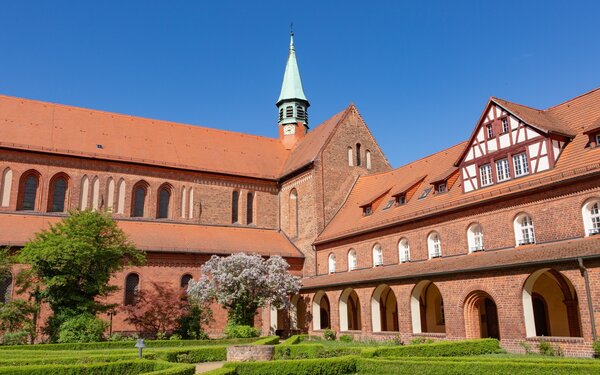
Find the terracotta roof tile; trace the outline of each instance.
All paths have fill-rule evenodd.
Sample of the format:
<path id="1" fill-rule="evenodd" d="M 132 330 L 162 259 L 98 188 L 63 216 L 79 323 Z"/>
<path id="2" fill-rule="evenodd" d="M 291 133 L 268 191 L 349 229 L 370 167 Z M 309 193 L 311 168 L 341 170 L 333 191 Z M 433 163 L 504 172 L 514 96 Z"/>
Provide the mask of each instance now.
<path id="1" fill-rule="evenodd" d="M 572 141 L 568 143 L 553 169 L 482 188 L 468 193 L 463 193 L 461 183 L 456 183 L 446 194 L 430 194 L 424 199 L 417 198 L 425 187 L 431 184 L 436 178 L 452 168 L 455 160 L 463 153 L 468 142 L 464 142 L 391 171 L 375 175 L 360 177 L 346 202 L 316 240 L 317 244 L 351 236 L 404 222 L 447 210 L 508 195 L 543 185 L 565 180 L 578 176 L 600 174 L 600 148 L 591 149 L 587 147 L 588 136 L 583 134 L 583 130 L 600 117 L 600 88 L 547 110 L 567 128 L 577 132 Z M 414 197 L 405 204 L 386 210 L 375 210 L 372 215 L 364 216 L 357 205 L 369 198 L 376 191 L 396 186 L 401 181 L 412 181 L 425 174 L 428 176 Z"/>
<path id="2" fill-rule="evenodd" d="M 13 148 L 162 166 L 267 179 L 277 179 L 313 161 L 321 150 L 335 128 L 352 106 L 334 116 L 309 132 L 294 150 L 285 150 L 279 139 L 256 136 L 240 133 L 87 109 L 0 95 L 0 147 Z"/>
<path id="3" fill-rule="evenodd" d="M 303 279 L 303 289 L 310 289 L 347 284 L 354 284 L 358 281 L 365 282 L 382 282 L 417 277 L 422 278 L 440 274 L 459 273 L 504 267 L 514 267 L 531 263 L 548 263 L 560 261 L 571 260 L 575 263 L 577 257 L 600 257 L 598 250 L 600 243 L 600 235 L 583 239 L 564 241 L 554 243 L 523 246 L 518 248 L 494 251 L 480 252 L 443 258 L 397 264 L 373 268 L 356 270 L 307 278 Z"/>
<path id="4" fill-rule="evenodd" d="M 127 221 L 121 219 L 118 224 L 132 240 L 138 249 L 151 252 L 168 252 L 206 254 L 227 254 L 239 252 L 256 253 L 267 256 L 276 255 L 301 258 L 302 254 L 282 233 L 272 230 L 243 227 L 215 226 L 196 225 L 161 222 Z M 21 214 L 0 214 L 0 245 L 21 246 L 33 238 L 36 233 L 61 220 L 61 217 Z"/>

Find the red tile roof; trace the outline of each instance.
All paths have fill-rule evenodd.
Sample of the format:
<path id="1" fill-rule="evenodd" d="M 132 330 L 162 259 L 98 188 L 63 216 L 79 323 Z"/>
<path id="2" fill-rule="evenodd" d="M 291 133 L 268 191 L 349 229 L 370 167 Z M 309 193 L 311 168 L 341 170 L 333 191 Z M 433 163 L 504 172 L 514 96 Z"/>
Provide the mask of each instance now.
<path id="1" fill-rule="evenodd" d="M 280 231 L 242 227 L 193 225 L 162 222 L 130 221 L 122 220 L 117 223 L 135 244 L 137 249 L 152 252 L 166 252 L 208 254 L 227 254 L 240 252 L 255 253 L 267 256 L 276 255 L 290 257 L 303 258 L 302 254 Z M 48 229 L 50 225 L 59 221 L 61 217 L 21 214 L 0 214 L 0 245 L 21 246 L 33 238 L 35 233 Z"/>
<path id="2" fill-rule="evenodd" d="M 303 279 L 303 289 L 310 289 L 348 284 L 355 284 L 359 282 L 382 282 L 416 277 L 423 278 L 454 273 L 474 272 L 484 270 L 519 266 L 530 264 L 539 264 L 570 261 L 575 265 L 578 257 L 587 258 L 600 258 L 598 250 L 600 243 L 600 235 L 583 239 L 564 241 L 553 243 L 522 246 L 514 249 L 480 252 L 421 261 L 404 263 L 350 271 L 313 277 Z"/>
<path id="3" fill-rule="evenodd" d="M 364 233 L 447 210 L 477 203 L 563 180 L 567 180 L 576 176 L 600 174 L 600 148 L 591 149 L 587 148 L 588 136 L 583 134 L 583 130 L 600 117 L 600 88 L 547 110 L 554 120 L 560 121 L 562 129 L 569 129 L 576 134 L 573 140 L 568 143 L 553 169 L 483 188 L 464 194 L 459 182 L 445 194 L 430 194 L 424 199 L 417 199 L 422 191 L 438 178 L 452 168 L 456 160 L 463 154 L 468 142 L 464 142 L 391 171 L 374 175 L 360 177 L 345 203 L 317 239 L 315 244 L 320 244 L 337 239 L 349 237 L 360 233 Z M 415 196 L 403 205 L 386 210 L 376 210 L 370 215 L 364 217 L 359 207 L 365 200 L 370 199 L 374 192 L 411 182 L 425 174 L 428 175 Z M 389 194 L 391 198 L 395 191 Z"/>
<path id="4" fill-rule="evenodd" d="M 351 109 L 352 105 L 313 130 L 292 150 L 286 150 L 278 139 L 169 122 L 62 105 L 0 95 L 0 124 L 2 128 L 0 135 L 0 147 L 12 148 L 162 166 L 267 179 L 277 179 L 315 160 L 336 127 Z"/>

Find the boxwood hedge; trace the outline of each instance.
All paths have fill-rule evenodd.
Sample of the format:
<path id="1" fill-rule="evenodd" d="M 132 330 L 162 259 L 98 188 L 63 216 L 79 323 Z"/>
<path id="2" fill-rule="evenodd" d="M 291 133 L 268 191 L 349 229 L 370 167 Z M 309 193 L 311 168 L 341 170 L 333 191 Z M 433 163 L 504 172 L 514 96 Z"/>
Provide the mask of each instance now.
<path id="1" fill-rule="evenodd" d="M 348 356 L 344 357 L 319 359 L 293 360 L 280 360 L 261 362 L 230 362 L 225 364 L 223 368 L 235 369 L 235 374 L 244 375 L 333 375 L 354 373 L 356 370 L 356 361 L 358 357 L 354 356 Z"/>
<path id="2" fill-rule="evenodd" d="M 440 342 L 429 344 L 421 344 L 401 346 L 369 348 L 362 350 L 362 357 L 403 357 L 408 356 L 431 357 L 463 356 L 496 353 L 501 350 L 497 339 L 481 339 L 479 340 L 472 340 Z"/>
<path id="3" fill-rule="evenodd" d="M 195 373 L 195 366 L 183 364 L 176 364 L 160 361 L 138 360 L 129 360 L 104 363 L 78 364 L 73 364 L 67 365 L 61 364 L 43 365 L 21 366 L 9 366 L 0 368 L 0 375 L 19 375 L 23 374 L 36 375 L 84 375 L 88 374 L 107 375 L 112 375 L 145 374 L 152 373 L 150 374 L 186 375 Z"/>

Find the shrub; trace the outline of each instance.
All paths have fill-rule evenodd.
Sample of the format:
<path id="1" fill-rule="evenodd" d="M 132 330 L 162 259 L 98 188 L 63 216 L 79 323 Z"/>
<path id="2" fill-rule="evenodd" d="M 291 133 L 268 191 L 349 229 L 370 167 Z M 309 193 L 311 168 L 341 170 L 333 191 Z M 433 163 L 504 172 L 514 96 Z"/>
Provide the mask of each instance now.
<path id="1" fill-rule="evenodd" d="M 539 352 L 541 355 L 550 356 L 563 356 L 563 351 L 561 347 L 559 346 L 554 346 L 548 342 L 544 340 L 540 340 L 538 344 L 538 348 Z"/>
<path id="2" fill-rule="evenodd" d="M 252 345 L 275 345 L 279 344 L 279 337 L 277 336 L 270 336 L 263 338 L 252 343 Z"/>
<path id="3" fill-rule="evenodd" d="M 311 375 L 315 374 L 324 375 L 332 375 L 354 373 L 356 370 L 356 357 L 349 356 L 334 358 L 298 360 L 258 362 L 252 362 L 234 363 L 232 362 L 224 364 L 224 368 L 234 368 L 236 374 L 243 375 Z"/>
<path id="4" fill-rule="evenodd" d="M 10 374 L 15 375 L 27 374 L 33 375 L 62 374 L 77 375 L 92 374 L 102 375 L 105 374 L 137 374 L 139 373 L 169 375 L 190 375 L 195 373 L 195 366 L 191 365 L 178 364 L 168 363 L 160 361 L 136 360 L 126 360 L 107 363 L 75 364 L 67 365 L 45 365 L 23 366 L 12 366 L 0 368 L 0 375 Z"/>
<path id="5" fill-rule="evenodd" d="M 524 341 L 523 341 L 518 344 L 524 349 L 526 354 L 530 354 L 532 353 L 532 349 L 530 344 Z"/>
<path id="6" fill-rule="evenodd" d="M 349 343 L 354 341 L 354 339 L 352 335 L 340 335 L 339 338 L 340 341 L 343 342 Z"/>
<path id="7" fill-rule="evenodd" d="M 169 339 L 170 341 L 181 340 L 182 338 L 181 336 L 177 334 L 173 334 Z"/>
<path id="8" fill-rule="evenodd" d="M 282 345 L 295 345 L 303 341 L 307 338 L 308 338 L 308 335 L 304 334 L 300 335 L 294 335 L 289 338 L 282 343 Z"/>
<path id="9" fill-rule="evenodd" d="M 201 347 L 186 349 L 165 350 L 157 351 L 155 354 L 157 358 L 170 362 L 177 362 L 194 363 L 218 361 L 222 361 L 226 360 L 227 352 L 227 346 L 210 346 L 208 347 Z"/>
<path id="10" fill-rule="evenodd" d="M 424 344 L 429 344 L 434 342 L 432 339 L 423 337 L 417 337 L 412 339 L 411 338 L 410 343 L 411 345 Z"/>
<path id="11" fill-rule="evenodd" d="M 31 333 L 30 331 L 20 331 L 18 332 L 6 333 L 0 337 L 0 345 L 22 345 L 27 344 L 28 339 Z"/>
<path id="12" fill-rule="evenodd" d="M 101 341 L 103 338 L 103 334 L 108 326 L 108 323 L 90 314 L 82 314 L 66 320 L 60 326 L 58 340 L 61 343 L 79 343 Z"/>
<path id="13" fill-rule="evenodd" d="M 328 328 L 323 330 L 323 337 L 327 340 L 331 341 L 335 341 L 336 337 L 336 332 Z"/>
<path id="14" fill-rule="evenodd" d="M 229 324 L 226 326 L 225 333 L 227 338 L 246 338 L 259 337 L 258 329 L 247 325 L 239 325 Z"/>
<path id="15" fill-rule="evenodd" d="M 364 350 L 359 347 L 347 347 L 329 348 L 321 344 L 304 344 L 302 345 L 279 345 L 275 347 L 275 359 L 284 359 L 288 360 L 293 359 L 304 359 L 327 358 L 344 356 L 349 355 L 359 355 Z"/>
<path id="16" fill-rule="evenodd" d="M 429 357 L 452 356 L 457 356 L 476 355 L 494 353 L 498 352 L 500 349 L 498 340 L 494 339 L 481 339 L 479 340 L 471 340 L 447 342 L 440 342 L 429 344 L 414 345 L 394 347 L 371 348 L 363 350 L 363 357 L 401 357 L 408 356 Z"/>
<path id="17" fill-rule="evenodd" d="M 395 335 L 393 339 L 390 340 L 391 344 L 396 345 L 404 345 L 404 343 L 400 335 Z"/>
<path id="18" fill-rule="evenodd" d="M 177 328 L 176 333 L 185 339 L 208 339 L 208 335 L 204 331 L 202 327 L 210 323 L 213 319 L 212 310 L 206 305 L 200 305 L 196 303 L 191 303 L 186 314 L 179 318 L 178 323 L 179 327 Z"/>
<path id="19" fill-rule="evenodd" d="M 592 346 L 595 354 L 595 357 L 600 357 L 600 340 L 595 340 Z"/>

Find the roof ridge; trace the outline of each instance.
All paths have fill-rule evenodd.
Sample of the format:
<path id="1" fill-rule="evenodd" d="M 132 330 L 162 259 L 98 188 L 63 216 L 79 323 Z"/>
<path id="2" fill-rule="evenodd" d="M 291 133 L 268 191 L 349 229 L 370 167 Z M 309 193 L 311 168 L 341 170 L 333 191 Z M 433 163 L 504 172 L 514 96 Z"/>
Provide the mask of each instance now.
<path id="1" fill-rule="evenodd" d="M 533 110 L 545 113 L 547 113 L 548 109 L 544 110 L 526 105 L 511 101 L 497 97 L 491 96 L 490 99 L 492 100 L 496 99 L 497 100 L 505 101 L 505 102 L 523 107 Z"/>
<path id="2" fill-rule="evenodd" d="M 256 138 L 273 142 L 279 142 L 279 138 L 274 138 L 245 133 L 229 130 L 220 129 L 202 125 L 184 123 L 141 116 L 137 116 L 104 110 L 90 108 L 64 104 L 52 102 L 6 95 L 0 93 L 0 98 L 3 97 L 10 100 L 21 100 L 68 109 L 82 111 L 88 111 L 95 112 L 100 114 L 109 115 L 132 119 L 139 119 L 154 122 L 159 122 L 164 124 L 184 127 L 188 128 L 218 132 L 228 134 L 233 134 L 245 137 Z"/>
<path id="3" fill-rule="evenodd" d="M 552 106 L 547 109 L 547 110 L 551 110 L 575 100 L 590 94 L 596 91 L 600 90 L 600 87 L 597 87 L 586 92 L 569 99 L 566 100 L 562 102 Z"/>

